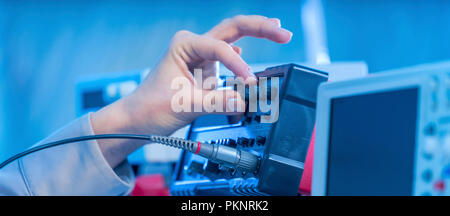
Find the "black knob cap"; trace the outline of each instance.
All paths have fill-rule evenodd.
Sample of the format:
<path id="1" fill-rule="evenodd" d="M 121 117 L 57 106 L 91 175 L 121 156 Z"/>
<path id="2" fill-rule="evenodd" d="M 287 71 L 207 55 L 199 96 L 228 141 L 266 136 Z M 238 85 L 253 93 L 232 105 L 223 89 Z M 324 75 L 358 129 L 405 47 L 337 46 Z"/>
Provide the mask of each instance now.
<path id="1" fill-rule="evenodd" d="M 262 136 L 257 136 L 256 138 L 256 142 L 258 146 L 263 146 L 264 145 L 266 141 L 266 137 Z"/>
<path id="2" fill-rule="evenodd" d="M 251 147 L 253 147 L 255 143 L 255 139 L 250 139 L 249 142 L 249 144 L 247 144 Z"/>
<path id="3" fill-rule="evenodd" d="M 239 137 L 237 141 L 237 144 L 240 145 L 244 147 L 248 147 L 249 141 L 249 139 L 244 137 Z"/>
<path id="4" fill-rule="evenodd" d="M 236 141 L 233 139 L 227 139 L 227 144 L 225 145 L 235 148 L 237 145 Z"/>

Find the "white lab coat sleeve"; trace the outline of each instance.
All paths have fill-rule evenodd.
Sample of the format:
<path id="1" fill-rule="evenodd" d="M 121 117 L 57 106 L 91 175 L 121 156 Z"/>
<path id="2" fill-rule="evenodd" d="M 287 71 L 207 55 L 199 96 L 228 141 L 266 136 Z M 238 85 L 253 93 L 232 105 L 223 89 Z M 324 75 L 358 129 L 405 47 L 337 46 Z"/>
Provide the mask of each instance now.
<path id="1" fill-rule="evenodd" d="M 127 161 L 112 169 L 104 158 L 96 140 L 91 140 L 54 147 L 30 154 L 13 162 L 0 170 L 0 195 L 126 195 L 130 192 L 134 185 L 134 177 L 130 166 Z M 94 135 L 90 120 L 90 113 L 69 124 L 35 145 L 39 145 L 56 140 L 79 136 Z"/>

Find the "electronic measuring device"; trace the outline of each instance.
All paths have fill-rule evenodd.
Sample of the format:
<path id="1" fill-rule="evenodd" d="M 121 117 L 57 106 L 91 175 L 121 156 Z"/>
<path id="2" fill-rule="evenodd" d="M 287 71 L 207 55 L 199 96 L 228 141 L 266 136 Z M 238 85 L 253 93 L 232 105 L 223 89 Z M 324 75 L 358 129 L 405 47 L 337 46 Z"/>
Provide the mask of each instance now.
<path id="1" fill-rule="evenodd" d="M 365 78 L 322 84 L 319 89 L 317 108 L 317 119 L 312 186 L 312 195 L 450 195 L 450 62 L 420 66 L 372 74 Z"/>
<path id="2" fill-rule="evenodd" d="M 278 120 L 272 123 L 263 123 L 262 118 L 265 113 L 260 110 L 253 112 L 247 112 L 237 121 L 231 117 L 223 115 L 211 115 L 198 118 L 192 123 L 187 139 L 208 143 L 215 146 L 222 146 L 247 152 L 257 156 L 257 167 L 252 172 L 248 172 L 244 169 L 235 169 L 197 155 L 189 151 L 183 151 L 180 159 L 176 166 L 170 190 L 172 195 L 297 195 L 303 171 L 305 159 L 315 124 L 315 113 L 317 90 L 320 83 L 327 81 L 328 76 L 325 72 L 294 64 L 289 64 L 268 68 L 262 72 L 254 73 L 258 77 L 267 77 L 268 81 L 275 76 L 280 82 L 276 88 L 278 92 L 279 110 Z M 275 98 L 268 97 L 273 102 Z"/>

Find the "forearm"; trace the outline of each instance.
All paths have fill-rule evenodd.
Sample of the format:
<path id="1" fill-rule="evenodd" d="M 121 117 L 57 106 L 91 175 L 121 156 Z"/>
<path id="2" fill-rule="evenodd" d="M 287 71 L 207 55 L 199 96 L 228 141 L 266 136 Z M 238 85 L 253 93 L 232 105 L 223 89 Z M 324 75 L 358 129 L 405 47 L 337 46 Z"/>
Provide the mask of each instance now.
<path id="1" fill-rule="evenodd" d="M 134 178 L 132 171 L 128 163 L 117 164 L 113 169 L 108 163 L 102 153 L 96 140 L 87 140 L 83 141 L 59 146 L 32 153 L 13 162 L 0 170 L 0 195 L 124 195 L 129 193 L 133 186 Z M 33 146 L 38 146 L 58 140 L 81 136 L 89 136 L 94 134 L 90 119 L 91 113 L 78 118 Z"/>

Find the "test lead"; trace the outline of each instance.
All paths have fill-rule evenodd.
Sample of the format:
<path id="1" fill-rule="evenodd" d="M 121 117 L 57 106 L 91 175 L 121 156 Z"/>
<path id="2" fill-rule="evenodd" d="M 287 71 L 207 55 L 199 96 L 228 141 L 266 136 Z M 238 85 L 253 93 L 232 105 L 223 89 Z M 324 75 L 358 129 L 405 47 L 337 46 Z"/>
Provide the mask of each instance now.
<path id="1" fill-rule="evenodd" d="M 120 134 L 102 134 L 98 135 L 83 136 L 64 139 L 40 145 L 27 150 L 11 157 L 0 164 L 0 169 L 12 162 L 29 154 L 49 148 L 65 144 L 90 140 L 105 139 L 130 139 L 147 140 L 153 143 L 157 143 L 185 150 L 204 157 L 220 164 L 243 171 L 250 172 L 255 172 L 257 169 L 259 160 L 257 156 L 249 152 L 234 148 L 217 144 L 212 144 L 172 137 L 152 135 L 121 134 Z"/>

